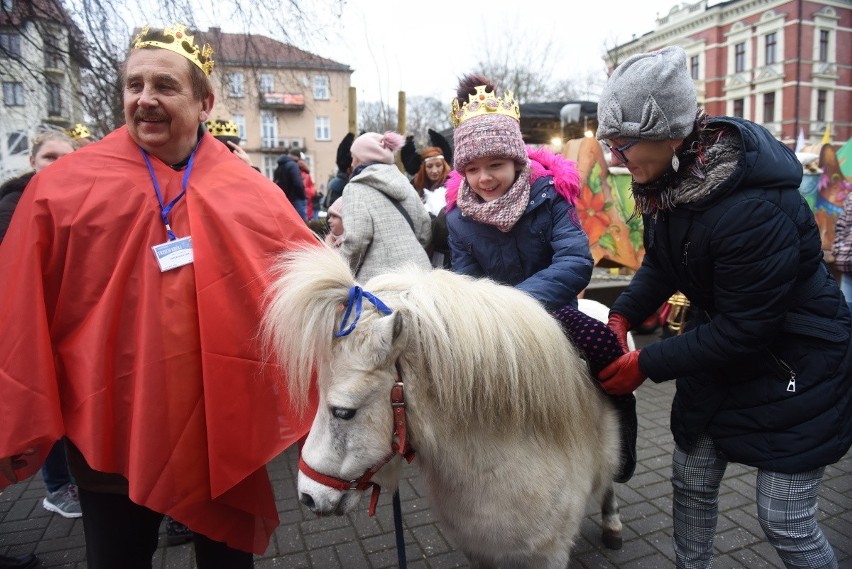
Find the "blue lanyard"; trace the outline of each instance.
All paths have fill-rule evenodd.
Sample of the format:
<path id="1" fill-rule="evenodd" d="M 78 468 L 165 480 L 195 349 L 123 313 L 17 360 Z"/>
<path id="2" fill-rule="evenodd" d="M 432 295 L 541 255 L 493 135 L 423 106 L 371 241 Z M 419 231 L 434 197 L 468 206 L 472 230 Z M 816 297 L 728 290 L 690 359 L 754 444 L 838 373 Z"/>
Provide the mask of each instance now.
<path id="1" fill-rule="evenodd" d="M 170 202 L 166 205 L 164 202 L 160 188 L 153 168 L 148 155 L 145 150 L 139 147 L 149 171 L 153 186 L 161 208 L 161 217 L 167 232 L 169 241 L 178 239 L 173 232 L 169 224 L 168 215 L 175 205 L 186 193 L 189 176 L 193 166 L 194 161 L 194 157 L 200 144 L 200 140 L 191 154 L 182 181 L 182 191 Z"/>

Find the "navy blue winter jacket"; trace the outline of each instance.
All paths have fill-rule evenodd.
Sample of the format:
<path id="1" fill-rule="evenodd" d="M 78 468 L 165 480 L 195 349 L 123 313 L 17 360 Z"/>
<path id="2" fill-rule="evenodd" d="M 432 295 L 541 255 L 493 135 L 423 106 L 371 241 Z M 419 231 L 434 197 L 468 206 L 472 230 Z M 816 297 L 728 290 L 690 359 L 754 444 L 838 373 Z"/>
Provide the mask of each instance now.
<path id="1" fill-rule="evenodd" d="M 701 433 L 709 433 L 721 453 L 730 460 L 778 472 L 803 472 L 838 461 L 852 445 L 852 350 L 850 346 L 850 313 L 837 284 L 823 264 L 820 235 L 812 213 L 798 191 L 803 169 L 793 153 L 759 125 L 740 119 L 724 117 L 710 120 L 709 129 L 724 129 L 724 137 L 707 149 L 706 179 L 681 177 L 678 202 L 673 209 L 644 217 L 646 254 L 641 267 L 611 309 L 638 325 L 678 289 L 688 297 L 697 318 L 683 334 L 644 347 L 639 359 L 640 369 L 654 381 L 677 379 L 671 424 L 676 443 L 688 451 Z"/>
<path id="2" fill-rule="evenodd" d="M 593 263 L 587 236 L 580 225 L 575 208 L 554 188 L 553 176 L 542 176 L 531 184 L 529 202 L 524 213 L 514 227 L 505 233 L 493 226 L 477 222 L 463 215 L 458 206 L 448 210 L 446 216 L 452 260 L 452 270 L 458 273 L 478 277 L 489 277 L 503 284 L 513 286 L 530 294 L 552 311 L 567 305 L 577 306 L 576 295 L 587 286 L 591 278 Z"/>

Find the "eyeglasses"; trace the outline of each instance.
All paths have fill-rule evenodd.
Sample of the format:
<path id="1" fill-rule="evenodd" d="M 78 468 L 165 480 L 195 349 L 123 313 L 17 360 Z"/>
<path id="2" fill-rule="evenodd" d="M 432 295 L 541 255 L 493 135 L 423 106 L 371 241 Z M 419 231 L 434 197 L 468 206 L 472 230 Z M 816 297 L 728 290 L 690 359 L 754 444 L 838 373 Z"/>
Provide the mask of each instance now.
<path id="1" fill-rule="evenodd" d="M 622 146 L 618 147 L 612 147 L 609 143 L 605 142 L 604 143 L 611 152 L 623 163 L 628 163 L 628 160 L 624 152 L 642 140 L 638 139 L 630 142 Z"/>

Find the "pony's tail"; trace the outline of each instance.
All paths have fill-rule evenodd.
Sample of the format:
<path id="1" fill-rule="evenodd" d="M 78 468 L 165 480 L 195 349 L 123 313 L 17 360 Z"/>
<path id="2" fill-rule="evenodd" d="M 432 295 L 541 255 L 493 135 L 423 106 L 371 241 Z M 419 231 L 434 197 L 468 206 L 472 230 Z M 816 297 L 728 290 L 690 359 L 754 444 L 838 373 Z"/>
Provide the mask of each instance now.
<path id="1" fill-rule="evenodd" d="M 267 303 L 261 323 L 264 352 L 268 360 L 277 362 L 282 368 L 291 403 L 302 409 L 307 403 L 319 362 L 328 361 L 338 308 L 348 297 L 349 290 L 355 282 L 350 268 L 338 253 L 326 245 L 313 245 L 284 254 L 273 268 L 276 277 L 267 295 Z"/>

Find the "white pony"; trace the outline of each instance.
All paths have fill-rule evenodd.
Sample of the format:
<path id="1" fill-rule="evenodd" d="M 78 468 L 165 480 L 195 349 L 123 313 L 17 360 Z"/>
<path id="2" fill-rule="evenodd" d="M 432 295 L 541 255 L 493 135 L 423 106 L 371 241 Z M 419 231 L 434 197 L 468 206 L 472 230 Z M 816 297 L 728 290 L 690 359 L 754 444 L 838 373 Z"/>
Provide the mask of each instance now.
<path id="1" fill-rule="evenodd" d="M 305 404 L 317 377 L 320 404 L 302 452 L 298 488 L 301 502 L 319 515 L 347 513 L 357 506 L 362 490 L 375 483 L 393 491 L 397 486 L 400 462 L 395 447 L 413 446 L 432 508 L 448 534 L 474 568 L 511 567 L 516 568 L 565 569 L 589 498 L 601 503 L 605 545 L 620 548 L 622 528 L 611 482 L 619 461 L 617 416 L 588 374 L 587 367 L 558 324 L 534 299 L 515 289 L 484 279 L 476 280 L 441 270 L 426 271 L 410 268 L 372 278 L 361 290 L 346 263 L 333 250 L 318 247 L 290 254 L 282 262 L 262 328 L 270 347 L 285 369 L 290 396 Z M 395 384 L 405 402 L 390 403 Z"/>

